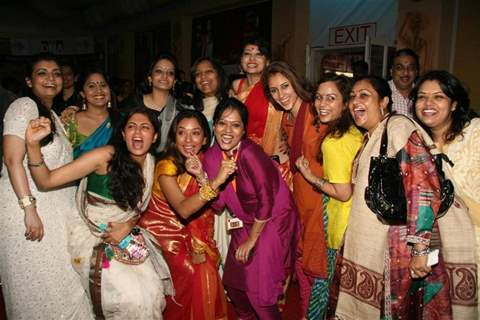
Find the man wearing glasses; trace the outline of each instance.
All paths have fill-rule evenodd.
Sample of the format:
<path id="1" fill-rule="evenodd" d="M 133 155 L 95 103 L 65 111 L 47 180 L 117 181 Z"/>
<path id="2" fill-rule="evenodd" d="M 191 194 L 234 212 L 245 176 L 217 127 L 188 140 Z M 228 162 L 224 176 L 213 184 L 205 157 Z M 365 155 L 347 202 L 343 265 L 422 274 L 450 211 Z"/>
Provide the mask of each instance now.
<path id="1" fill-rule="evenodd" d="M 390 71 L 392 79 L 388 82 L 392 91 L 392 99 L 393 101 L 392 110 L 400 114 L 403 114 L 412 117 L 412 100 L 408 97 L 414 85 L 414 82 L 418 75 L 419 65 L 419 56 L 412 50 L 407 48 L 396 51 L 393 60 L 393 64 Z"/>

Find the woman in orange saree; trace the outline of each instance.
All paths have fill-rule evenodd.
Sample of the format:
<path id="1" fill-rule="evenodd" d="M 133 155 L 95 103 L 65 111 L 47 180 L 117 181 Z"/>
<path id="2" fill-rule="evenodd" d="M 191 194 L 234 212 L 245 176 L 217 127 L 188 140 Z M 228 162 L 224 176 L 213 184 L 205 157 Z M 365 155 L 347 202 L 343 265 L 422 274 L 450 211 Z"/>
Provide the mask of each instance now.
<path id="1" fill-rule="evenodd" d="M 326 131 L 327 127 L 316 123 L 316 112 L 311 101 L 311 95 L 307 90 L 293 67 L 284 62 L 278 61 L 271 63 L 265 70 L 262 80 L 266 95 L 272 104 L 284 110 L 282 128 L 288 137 L 290 169 L 293 179 L 293 193 L 301 224 L 301 236 L 296 253 L 295 274 L 299 283 L 302 317 L 306 315 L 311 292 L 311 286 L 316 278 L 327 278 L 327 247 L 324 230 L 322 193 L 311 185 L 296 168 L 295 163 L 300 156 L 307 158 L 312 165 L 312 170 L 319 176 L 323 176 L 323 170 L 322 165 L 317 158 L 318 151 Z"/>
<path id="2" fill-rule="evenodd" d="M 175 297 L 167 299 L 167 304 L 164 314 L 164 319 L 191 319 L 206 320 L 226 318 L 226 303 L 223 287 L 218 272 L 220 256 L 213 237 L 214 212 L 205 206 L 206 202 L 204 185 L 218 186 L 226 180 L 214 180 L 210 185 L 204 181 L 199 182 L 186 170 L 193 166 L 198 166 L 200 162 L 197 156 L 210 145 L 210 130 L 206 119 L 201 112 L 189 110 L 180 113 L 174 120 L 169 132 L 167 147 L 156 166 L 154 183 L 151 200 L 147 209 L 138 224 L 151 233 L 159 246 L 170 269 L 175 291 Z"/>

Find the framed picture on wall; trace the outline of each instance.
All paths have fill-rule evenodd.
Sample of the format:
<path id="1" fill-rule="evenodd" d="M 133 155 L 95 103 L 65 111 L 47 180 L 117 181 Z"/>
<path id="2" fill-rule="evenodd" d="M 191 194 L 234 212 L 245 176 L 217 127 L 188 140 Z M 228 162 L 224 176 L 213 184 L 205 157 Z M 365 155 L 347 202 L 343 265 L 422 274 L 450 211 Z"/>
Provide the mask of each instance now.
<path id="1" fill-rule="evenodd" d="M 271 1 L 267 1 L 260 3 L 238 8 L 196 18 L 192 20 L 192 63 L 198 58 L 204 56 L 216 57 L 223 65 L 238 64 L 244 40 L 254 36 L 260 37 L 271 43 L 272 5 Z"/>

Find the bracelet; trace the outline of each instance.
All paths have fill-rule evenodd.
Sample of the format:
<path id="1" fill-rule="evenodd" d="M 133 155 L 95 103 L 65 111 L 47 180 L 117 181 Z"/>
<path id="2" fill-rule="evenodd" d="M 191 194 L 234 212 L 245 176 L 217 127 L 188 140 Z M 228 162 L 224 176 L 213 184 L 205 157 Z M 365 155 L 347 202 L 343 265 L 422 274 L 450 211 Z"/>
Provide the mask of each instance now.
<path id="1" fill-rule="evenodd" d="M 29 161 L 27 163 L 28 167 L 40 167 L 45 164 L 43 157 L 42 157 L 40 161 L 36 163 L 33 163 Z"/>
<path id="2" fill-rule="evenodd" d="M 411 254 L 412 257 L 424 256 L 429 254 L 430 250 L 430 248 L 428 247 L 425 248 L 420 250 L 415 249 L 415 247 L 412 247 Z"/>
<path id="3" fill-rule="evenodd" d="M 321 178 L 316 178 L 313 183 L 314 189 L 316 189 L 316 191 L 322 192 L 321 188 L 328 182 L 325 179 Z"/>
<path id="4" fill-rule="evenodd" d="M 202 185 L 199 190 L 199 195 L 201 200 L 208 202 L 216 198 L 218 193 L 211 187 L 209 183 L 206 183 Z"/>
<path id="5" fill-rule="evenodd" d="M 207 183 L 208 183 L 208 176 L 206 172 L 204 172 L 203 177 L 201 177 L 197 176 L 196 179 L 197 183 L 201 186 L 202 186 Z"/>
<path id="6" fill-rule="evenodd" d="M 24 196 L 18 200 L 18 203 L 21 209 L 24 209 L 29 206 L 36 206 L 36 198 L 31 195 L 28 195 Z"/>

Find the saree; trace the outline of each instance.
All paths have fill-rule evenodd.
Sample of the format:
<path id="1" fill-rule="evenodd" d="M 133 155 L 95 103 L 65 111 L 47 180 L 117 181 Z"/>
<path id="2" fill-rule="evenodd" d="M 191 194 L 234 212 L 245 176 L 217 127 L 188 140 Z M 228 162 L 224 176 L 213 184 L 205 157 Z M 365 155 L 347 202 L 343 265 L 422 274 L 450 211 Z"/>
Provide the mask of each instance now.
<path id="1" fill-rule="evenodd" d="M 309 274 L 315 277 L 326 277 L 326 246 L 323 222 L 323 205 L 321 200 L 322 194 L 315 190 L 311 184 L 306 180 L 301 173 L 295 169 L 295 163 L 299 156 L 303 155 L 310 162 L 310 167 L 313 173 L 318 176 L 323 176 L 322 164 L 318 162 L 317 157 L 320 147 L 322 141 L 326 131 L 326 126 L 321 126 L 318 130 L 314 125 L 314 115 L 310 112 L 311 104 L 303 102 L 301 106 L 296 119 L 290 123 L 285 115 L 282 125 L 288 136 L 288 142 L 291 148 L 290 159 L 290 169 L 293 174 L 293 194 L 298 210 L 302 230 L 302 234 L 299 244 L 302 252 L 303 260 L 303 269 Z"/>
<path id="2" fill-rule="evenodd" d="M 467 220 L 468 216 L 456 209 L 462 205 L 457 201 L 442 219 L 436 217 L 440 203 L 439 180 L 432 154 L 436 154 L 431 140 L 421 127 L 401 116 L 392 116 L 388 124 L 388 155 L 393 156 L 399 153 L 399 162 L 401 167 L 407 201 L 407 224 L 397 226 L 383 225 L 367 207 L 364 198 L 364 191 L 368 181 L 370 157 L 378 155 L 381 138 L 386 120 L 379 124 L 364 145 L 354 164 L 353 176 L 354 190 L 349 224 L 345 234 L 345 241 L 338 257 L 328 316 L 345 319 L 477 319 L 476 282 L 477 277 L 473 246 L 474 236 L 472 223 Z M 440 250 L 439 263 L 432 268 L 431 274 L 422 279 L 411 279 L 408 267 L 411 259 L 410 252 L 410 244 L 421 243 Z"/>
<path id="3" fill-rule="evenodd" d="M 280 142 L 281 124 L 283 115 L 283 111 L 278 110 L 269 102 L 264 93 L 264 89 L 261 81 L 259 81 L 254 85 L 242 92 L 242 88 L 245 82 L 245 79 L 241 79 L 234 96 L 236 98 L 245 104 L 248 110 L 249 114 L 247 130 L 247 137 L 256 143 L 260 145 L 267 155 L 272 156 L 278 150 L 278 146 Z"/>
<path id="4" fill-rule="evenodd" d="M 107 117 L 97 129 L 93 133 L 88 136 L 86 136 L 78 132 L 78 125 L 77 121 L 73 118 L 64 124 L 65 129 L 68 137 L 73 147 L 73 158 L 76 159 L 82 155 L 82 154 L 87 152 L 98 147 L 106 145 L 110 140 L 113 134 L 113 130 L 111 122 L 110 117 Z"/>
<path id="5" fill-rule="evenodd" d="M 346 230 L 351 207 L 351 199 L 346 201 L 341 201 L 324 194 L 323 198 L 324 212 L 324 225 L 327 243 L 328 277 L 327 279 L 316 278 L 312 288 L 308 311 L 308 319 L 323 319 L 326 312 L 329 293 L 329 287 L 333 277 L 337 251 L 341 244 L 345 230 Z M 324 179 L 332 183 L 347 184 L 351 183 L 352 165 L 355 157 L 362 144 L 363 136 L 353 124 L 341 137 L 337 137 L 331 134 L 327 135 L 322 143 L 322 153 L 323 159 Z"/>
<path id="6" fill-rule="evenodd" d="M 76 197 L 79 214 L 69 227 L 69 249 L 74 269 L 80 274 L 83 284 L 90 296 L 97 318 L 114 319 L 123 319 L 127 318 L 136 319 L 162 319 L 162 311 L 165 306 L 165 299 L 164 295 L 173 293 L 169 270 L 159 250 L 155 248 L 147 232 L 140 228 L 140 233 L 150 254 L 141 263 L 128 259 L 121 261 L 116 257 L 111 259 L 110 253 L 118 248 L 104 243 L 101 237 L 102 233 L 102 225 L 106 225 L 110 222 L 125 222 L 138 216 L 147 206 L 152 186 L 154 162 L 153 156 L 149 154 L 145 161 L 143 171 L 146 184 L 143 196 L 138 210 L 121 210 L 112 199 L 86 190 L 89 177 L 82 179 Z"/>
<path id="7" fill-rule="evenodd" d="M 170 270 L 175 291 L 175 299 L 168 298 L 164 314 L 165 319 L 188 319 L 209 320 L 226 318 L 226 301 L 222 284 L 217 270 L 220 260 L 220 256 L 213 239 L 214 225 L 214 212 L 208 208 L 204 208 L 185 220 L 180 217 L 168 203 L 159 185 L 158 178 L 162 175 L 176 176 L 180 188 L 186 197 L 191 196 L 198 192 L 199 187 L 195 179 L 186 172 L 177 176 L 177 167 L 172 160 L 165 159 L 158 162 L 155 172 L 155 182 L 150 202 L 147 209 L 139 221 L 139 225 L 147 230 L 155 240 L 156 244 L 162 251 Z"/>
<path id="8" fill-rule="evenodd" d="M 291 113 L 285 113 L 282 122 L 282 128 L 286 132 L 290 149 L 290 171 L 292 175 L 293 195 L 298 211 L 301 228 L 301 236 L 299 240 L 296 256 L 295 271 L 299 284 L 302 316 L 306 314 L 311 292 L 311 286 L 316 278 L 327 278 L 327 248 L 324 229 L 322 196 L 303 176 L 296 168 L 295 162 L 302 155 L 309 161 L 312 172 L 317 176 L 323 177 L 322 164 L 316 159 L 327 127 L 321 125 L 318 129 L 314 124 L 314 116 L 311 110 L 312 105 L 306 102 L 302 102 L 296 118 L 291 117 Z"/>
<path id="9" fill-rule="evenodd" d="M 287 271 L 292 269 L 295 249 L 298 238 L 298 218 L 292 195 L 273 161 L 269 159 L 258 145 L 248 139 L 243 139 L 240 145 L 236 162 L 238 168 L 235 175 L 235 188 L 232 182 L 228 183 L 221 191 L 218 198 L 212 203 L 212 208 L 218 211 L 228 208 L 230 212 L 243 222 L 244 227 L 232 230 L 231 240 L 224 271 L 223 282 L 225 286 L 246 292 L 253 304 L 260 306 L 271 306 L 276 304 L 279 297 L 283 292 L 283 283 L 286 279 Z M 247 263 L 240 263 L 235 258 L 235 251 L 249 236 L 249 232 L 255 220 L 267 220 Z M 217 143 L 205 153 L 203 161 L 204 167 L 208 175 L 212 177 L 217 175 L 223 156 Z"/>
<path id="10" fill-rule="evenodd" d="M 454 190 L 458 197 L 462 199 L 468 211 L 470 217 L 474 225 L 476 236 L 476 247 L 477 267 L 480 263 L 480 153 L 478 147 L 478 141 L 480 141 L 480 118 L 474 118 L 463 130 L 462 135 L 457 137 L 455 140 L 445 146 L 446 150 L 446 154 L 453 164 L 445 164 L 443 168 L 446 176 L 454 183 Z M 476 290 L 480 290 L 480 286 Z"/>

